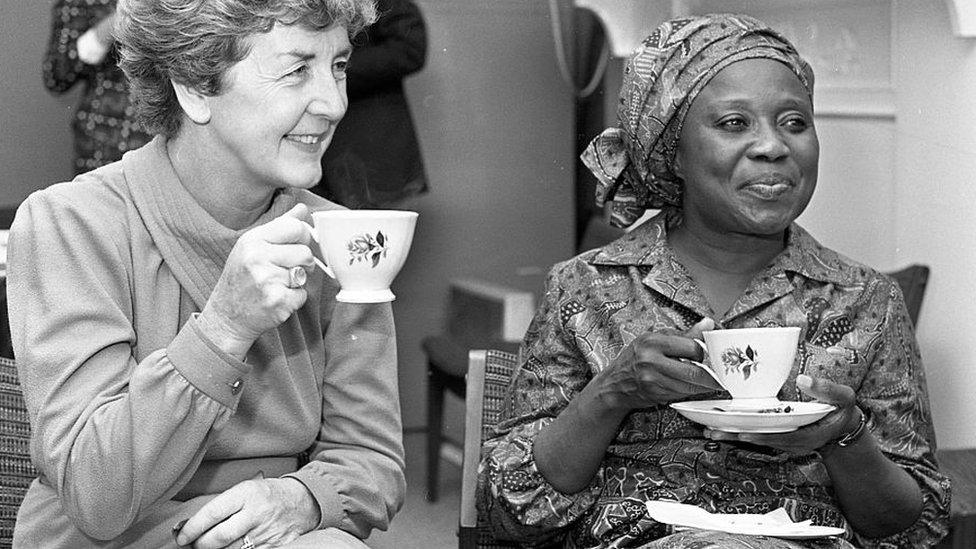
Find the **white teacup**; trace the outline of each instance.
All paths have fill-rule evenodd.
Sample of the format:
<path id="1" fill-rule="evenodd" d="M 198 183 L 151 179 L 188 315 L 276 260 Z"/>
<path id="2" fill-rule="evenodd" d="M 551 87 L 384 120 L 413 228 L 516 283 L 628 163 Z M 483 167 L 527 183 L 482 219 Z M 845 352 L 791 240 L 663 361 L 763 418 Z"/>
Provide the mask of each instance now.
<path id="1" fill-rule="evenodd" d="M 710 368 L 716 379 L 731 395 L 735 405 L 741 404 L 747 407 L 773 405 L 778 402 L 777 395 L 792 369 L 797 349 L 800 327 L 774 327 L 713 330 L 703 332 Z"/>
<path id="2" fill-rule="evenodd" d="M 336 297 L 337 301 L 353 303 L 375 303 L 393 301 L 395 296 L 390 289 L 390 285 L 402 267 L 409 253 L 418 216 L 416 212 L 396 210 L 326 210 L 313 212 L 314 229 L 313 234 L 320 247 L 326 265 L 320 265 L 328 275 L 336 279 L 341 288 Z"/>

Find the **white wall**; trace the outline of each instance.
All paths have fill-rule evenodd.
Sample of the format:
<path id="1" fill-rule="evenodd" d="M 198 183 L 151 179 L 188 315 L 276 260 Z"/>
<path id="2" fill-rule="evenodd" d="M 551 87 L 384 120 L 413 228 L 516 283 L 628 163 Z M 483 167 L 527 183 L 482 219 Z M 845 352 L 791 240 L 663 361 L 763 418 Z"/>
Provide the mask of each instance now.
<path id="1" fill-rule="evenodd" d="M 947 448 L 976 447 L 976 332 L 972 331 L 974 306 L 976 302 L 976 198 L 976 38 L 959 38 L 952 35 L 948 10 L 944 0 L 897 1 L 894 59 L 897 105 L 895 166 L 894 257 L 900 263 L 920 261 L 932 266 L 932 275 L 920 315 L 918 335 L 927 369 L 933 414 L 940 446 Z"/>
<path id="2" fill-rule="evenodd" d="M 76 89 L 63 96 L 55 97 L 49 94 L 43 86 L 41 66 L 50 30 L 50 10 L 54 0 L 36 1 L 0 0 L 0 207 L 17 205 L 32 191 L 72 177 L 71 136 L 69 126 L 78 96 Z"/>
<path id="3" fill-rule="evenodd" d="M 431 190 L 408 205 L 420 212 L 412 254 L 396 282 L 394 309 L 397 322 L 404 424 L 407 428 L 425 426 L 426 362 L 420 348 L 420 339 L 443 330 L 449 278 L 474 277 L 536 291 L 541 289 L 542 274 L 555 262 L 572 256 L 574 155 L 572 94 L 558 74 L 546 3 L 520 0 L 420 0 L 427 22 L 430 45 L 427 66 L 407 82 L 410 102 L 417 122 Z M 448 401 L 446 426 L 450 435 L 459 439 L 464 410 L 455 398 Z"/>
<path id="4" fill-rule="evenodd" d="M 970 304 L 976 302 L 976 159 L 976 39 L 954 37 L 945 0 L 892 1 L 894 27 L 891 54 L 895 119 L 817 119 L 822 148 L 820 184 L 812 204 L 800 220 L 828 246 L 877 268 L 888 271 L 913 263 L 925 263 L 933 269 L 920 314 L 917 335 L 927 373 L 930 402 L 940 448 L 976 447 L 976 378 L 972 375 L 976 361 L 976 333 L 970 330 Z"/>
<path id="5" fill-rule="evenodd" d="M 897 220 L 895 215 L 894 138 L 894 121 L 889 119 L 854 119 L 817 117 L 815 122 L 821 146 L 818 185 L 810 205 L 797 221 L 823 244 L 858 261 L 881 269 L 890 270 L 897 266 L 894 237 Z"/>

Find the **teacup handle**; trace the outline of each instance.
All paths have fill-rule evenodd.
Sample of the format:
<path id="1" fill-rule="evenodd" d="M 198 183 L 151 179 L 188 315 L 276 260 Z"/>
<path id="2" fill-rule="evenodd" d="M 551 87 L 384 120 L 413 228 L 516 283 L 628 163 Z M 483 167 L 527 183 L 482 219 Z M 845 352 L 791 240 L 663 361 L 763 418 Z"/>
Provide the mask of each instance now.
<path id="1" fill-rule="evenodd" d="M 337 278 L 332 269 L 313 254 L 313 259 L 316 265 L 324 271 L 329 276 L 334 279 Z M 304 225 L 309 229 L 309 233 L 314 241 L 321 246 L 321 242 L 315 228 L 311 225 L 303 221 Z"/>
<path id="2" fill-rule="evenodd" d="M 684 361 L 695 365 L 701 368 L 707 372 L 723 389 L 728 390 L 722 381 L 714 372 L 709 365 L 707 365 L 702 362 L 695 361 L 690 359 L 681 359 Z M 694 340 L 704 352 L 706 358 L 708 355 L 708 351 L 705 343 L 699 339 L 695 338 Z"/>

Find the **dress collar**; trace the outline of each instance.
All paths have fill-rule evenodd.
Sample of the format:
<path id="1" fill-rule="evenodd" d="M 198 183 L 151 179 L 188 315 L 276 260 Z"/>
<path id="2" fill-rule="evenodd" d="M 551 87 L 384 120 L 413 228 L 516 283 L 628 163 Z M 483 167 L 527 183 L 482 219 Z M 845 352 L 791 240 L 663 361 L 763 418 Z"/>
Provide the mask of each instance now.
<path id="1" fill-rule="evenodd" d="M 581 259 L 595 266 L 636 267 L 643 271 L 642 282 L 650 289 L 702 316 L 716 317 L 697 284 L 678 259 L 667 239 L 667 232 L 680 222 L 680 211 L 669 208 L 609 244 L 583 255 Z M 746 291 L 721 320 L 724 324 L 733 318 L 772 300 L 778 299 L 794 290 L 796 276 L 825 283 L 848 285 L 856 282 L 858 276 L 863 277 L 867 268 L 862 266 L 852 270 L 850 264 L 858 265 L 821 245 L 799 225 L 793 223 L 788 230 L 787 245 L 770 263 L 753 278 Z"/>
<path id="2" fill-rule="evenodd" d="M 680 211 L 669 209 L 663 211 L 618 239 L 598 249 L 587 261 L 593 265 L 643 266 L 651 267 L 677 261 L 675 254 L 667 240 L 667 232 L 680 222 Z M 797 273 L 807 278 L 829 283 L 847 284 L 857 279 L 848 267 L 851 263 L 858 264 L 823 246 L 798 224 L 794 223 L 789 227 L 786 247 L 764 270 L 776 273 Z"/>

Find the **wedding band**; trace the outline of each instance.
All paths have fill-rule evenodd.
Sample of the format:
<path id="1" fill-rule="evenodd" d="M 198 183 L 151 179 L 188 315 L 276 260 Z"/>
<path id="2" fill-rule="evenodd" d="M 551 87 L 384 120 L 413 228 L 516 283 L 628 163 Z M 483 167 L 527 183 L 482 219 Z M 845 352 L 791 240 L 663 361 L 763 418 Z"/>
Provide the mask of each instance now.
<path id="1" fill-rule="evenodd" d="M 244 535 L 242 539 L 241 549 L 255 549 L 255 543 L 250 539 L 248 535 Z"/>
<path id="2" fill-rule="evenodd" d="M 288 274 L 288 281 L 287 286 L 290 288 L 295 289 L 303 287 L 307 279 L 307 274 L 304 268 L 300 266 L 296 266 L 289 269 Z"/>

